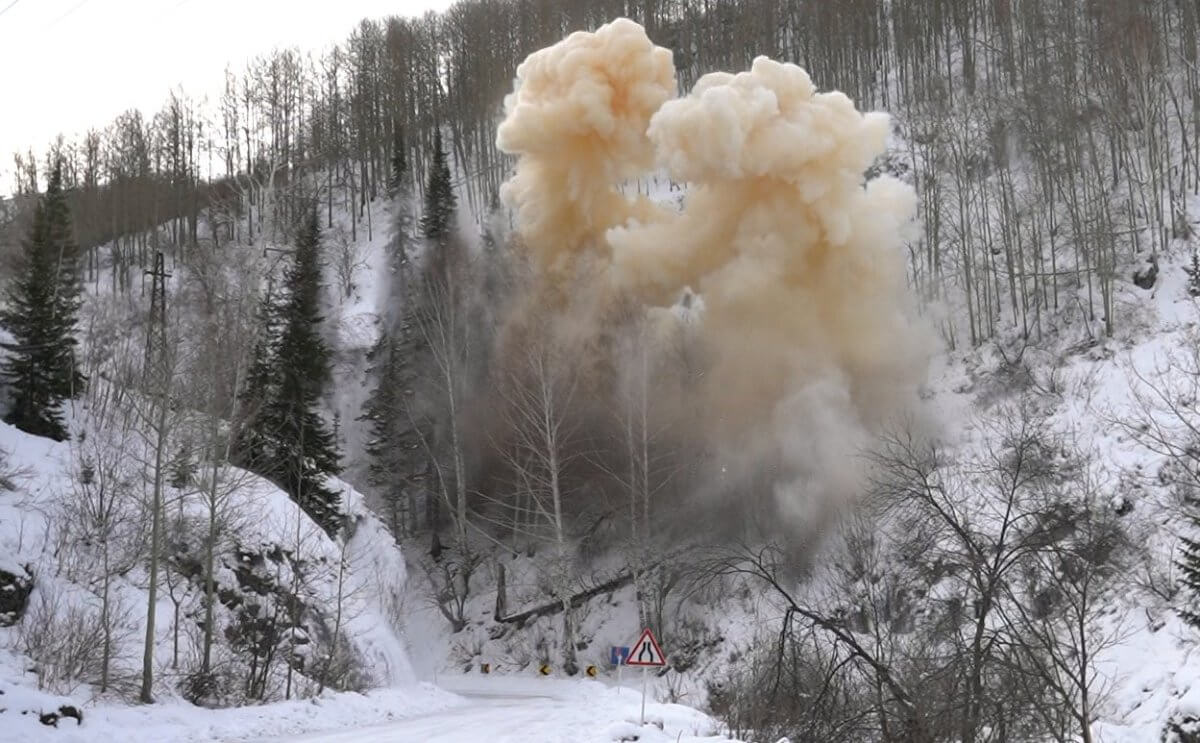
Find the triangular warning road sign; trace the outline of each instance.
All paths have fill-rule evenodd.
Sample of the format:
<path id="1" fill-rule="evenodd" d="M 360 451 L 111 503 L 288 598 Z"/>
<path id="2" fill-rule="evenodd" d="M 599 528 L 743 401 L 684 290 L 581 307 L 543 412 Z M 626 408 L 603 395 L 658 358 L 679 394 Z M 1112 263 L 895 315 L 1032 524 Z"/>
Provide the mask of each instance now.
<path id="1" fill-rule="evenodd" d="M 651 630 L 647 627 L 642 633 L 638 641 L 631 649 L 624 664 L 632 666 L 666 666 L 666 659 Z"/>

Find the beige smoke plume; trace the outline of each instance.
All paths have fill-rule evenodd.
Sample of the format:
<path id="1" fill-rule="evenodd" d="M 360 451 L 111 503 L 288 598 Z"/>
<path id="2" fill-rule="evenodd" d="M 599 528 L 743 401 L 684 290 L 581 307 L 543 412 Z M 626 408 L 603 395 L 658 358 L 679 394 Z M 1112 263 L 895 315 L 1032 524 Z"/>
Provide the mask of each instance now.
<path id="1" fill-rule="evenodd" d="M 516 209 L 518 229 L 543 271 L 565 268 L 562 256 L 602 247 L 606 229 L 630 218 L 650 219 L 660 210 L 647 200 L 629 201 L 616 189 L 621 180 L 642 174 L 653 162 L 654 153 L 645 131 L 653 114 L 675 94 L 676 85 L 671 51 L 654 46 L 637 23 L 622 18 L 592 33 L 576 32 L 558 44 L 531 54 L 517 69 L 518 88 L 504 100 L 506 116 L 498 131 L 498 145 L 503 151 L 521 156 L 516 175 L 503 186 L 501 197 Z"/>
<path id="2" fill-rule="evenodd" d="M 520 69 L 499 138 L 499 147 L 522 156 L 504 195 L 516 210 L 519 230 L 542 272 L 559 274 L 583 253 L 604 255 L 603 271 L 593 277 L 653 308 L 670 305 L 688 288 L 703 298 L 702 335 L 710 360 L 701 401 L 716 449 L 732 469 L 780 462 L 788 471 L 777 480 L 778 494 L 789 509 L 805 517 L 856 488 L 855 452 L 883 422 L 909 405 L 926 373 L 933 335 L 913 316 L 901 244 L 916 207 L 913 189 L 888 175 L 864 182 L 864 172 L 884 150 L 889 124 L 886 114 L 863 114 L 840 92 L 819 93 L 802 68 L 759 57 L 748 73 L 704 75 L 686 97 L 671 100 L 674 83 L 669 51 L 654 47 L 637 24 L 622 18 L 592 34 L 578 33 L 530 57 Z M 623 199 L 616 189 L 621 180 L 648 171 L 652 163 L 689 186 L 684 207 L 678 213 Z"/>

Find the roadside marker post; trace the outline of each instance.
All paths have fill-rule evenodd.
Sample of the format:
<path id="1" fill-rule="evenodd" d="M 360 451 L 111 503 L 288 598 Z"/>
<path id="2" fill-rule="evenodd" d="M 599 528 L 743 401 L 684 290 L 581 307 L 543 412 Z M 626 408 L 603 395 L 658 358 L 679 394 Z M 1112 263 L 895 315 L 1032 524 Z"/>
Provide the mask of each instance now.
<path id="1" fill-rule="evenodd" d="M 645 725 L 645 706 L 647 691 L 647 672 L 649 667 L 662 667 L 667 665 L 666 658 L 651 630 L 646 628 L 628 654 L 625 660 L 625 665 L 636 666 L 641 666 L 643 670 L 641 717 L 641 725 Z"/>

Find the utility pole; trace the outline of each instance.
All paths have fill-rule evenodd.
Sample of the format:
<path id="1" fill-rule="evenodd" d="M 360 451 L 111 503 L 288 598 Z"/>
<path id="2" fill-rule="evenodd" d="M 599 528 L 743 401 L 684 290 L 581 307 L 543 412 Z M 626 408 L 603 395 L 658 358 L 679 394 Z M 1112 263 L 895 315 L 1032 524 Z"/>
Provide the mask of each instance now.
<path id="1" fill-rule="evenodd" d="M 165 272 L 163 252 L 157 251 L 154 269 L 144 273 L 152 277 L 151 301 L 143 373 L 143 383 L 150 399 L 154 438 L 154 467 L 151 509 L 152 523 L 146 633 L 144 647 L 140 700 L 144 703 L 153 703 L 153 667 L 159 559 L 161 550 L 164 450 L 166 442 L 171 370 L 168 358 L 166 323 L 166 279 L 171 275 Z"/>
<path id="2" fill-rule="evenodd" d="M 173 275 L 165 272 L 163 252 L 158 251 L 155 256 L 154 269 L 143 272 L 152 278 L 152 284 L 143 374 L 144 382 L 149 386 L 151 375 L 166 347 L 166 279 Z"/>

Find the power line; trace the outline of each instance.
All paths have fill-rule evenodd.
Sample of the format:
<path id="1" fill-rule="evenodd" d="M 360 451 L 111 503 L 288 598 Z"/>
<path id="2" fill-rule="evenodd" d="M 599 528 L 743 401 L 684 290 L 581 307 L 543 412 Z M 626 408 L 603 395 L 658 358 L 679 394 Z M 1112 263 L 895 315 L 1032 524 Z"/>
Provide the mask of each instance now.
<path id="1" fill-rule="evenodd" d="M 12 0 L 9 4 L 2 9 L 0 9 L 0 16 L 2 16 L 18 4 L 21 0 Z"/>

